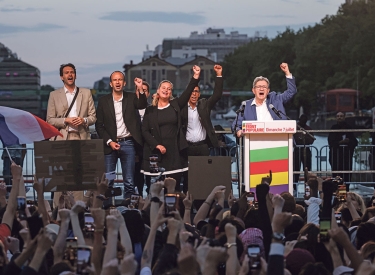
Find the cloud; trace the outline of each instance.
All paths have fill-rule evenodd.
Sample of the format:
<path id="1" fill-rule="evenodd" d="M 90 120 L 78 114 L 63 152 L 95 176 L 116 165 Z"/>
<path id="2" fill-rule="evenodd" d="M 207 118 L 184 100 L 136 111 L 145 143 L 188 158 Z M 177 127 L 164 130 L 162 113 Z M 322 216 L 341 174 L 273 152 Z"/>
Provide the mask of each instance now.
<path id="1" fill-rule="evenodd" d="M 171 12 L 161 12 L 145 11 L 147 12 L 139 11 L 114 11 L 116 12 L 111 12 L 99 18 L 105 20 L 120 21 L 143 22 L 174 23 L 172 24 L 181 23 L 193 25 L 197 25 L 202 24 L 206 22 L 206 18 L 202 15 L 197 13 Z"/>
<path id="2" fill-rule="evenodd" d="M 20 26 L 1 24 L 0 22 L 0 34 L 9 34 L 25 32 L 43 32 L 56 29 L 61 29 L 66 27 L 60 25 L 43 23 L 35 25 L 30 27 Z"/>
<path id="3" fill-rule="evenodd" d="M 19 8 L 12 6 L 8 7 L 5 7 L 0 9 L 0 12 L 30 12 L 47 11 L 51 11 L 51 9 L 45 8 Z"/>

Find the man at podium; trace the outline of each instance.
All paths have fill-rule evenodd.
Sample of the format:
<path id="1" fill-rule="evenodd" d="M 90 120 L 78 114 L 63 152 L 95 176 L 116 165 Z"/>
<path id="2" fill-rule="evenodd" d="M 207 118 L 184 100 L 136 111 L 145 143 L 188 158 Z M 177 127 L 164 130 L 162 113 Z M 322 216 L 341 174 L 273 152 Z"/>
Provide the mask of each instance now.
<path id="1" fill-rule="evenodd" d="M 285 111 L 284 104 L 291 100 L 297 92 L 295 81 L 295 79 L 290 72 L 287 63 L 283 63 L 279 66 L 285 74 L 287 82 L 287 90 L 280 95 L 273 91 L 271 93 L 269 88 L 270 82 L 266 77 L 260 76 L 255 78 L 253 82 L 253 86 L 252 90 L 255 96 L 253 99 L 247 100 L 245 105 L 240 107 L 243 108 L 243 115 L 239 115 L 233 126 L 233 130 L 238 138 L 243 135 L 242 130 L 242 120 L 249 120 L 268 121 L 277 120 L 283 120 L 288 119 L 283 114 Z"/>

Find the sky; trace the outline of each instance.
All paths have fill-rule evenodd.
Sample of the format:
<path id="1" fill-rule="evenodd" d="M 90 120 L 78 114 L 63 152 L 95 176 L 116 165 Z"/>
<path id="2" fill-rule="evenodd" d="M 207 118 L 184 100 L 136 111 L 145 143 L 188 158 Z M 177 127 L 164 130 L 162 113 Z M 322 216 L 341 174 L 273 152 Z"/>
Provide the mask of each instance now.
<path id="1" fill-rule="evenodd" d="M 267 31 L 267 35 L 271 38 L 288 27 L 297 30 L 302 27 L 318 23 L 327 15 L 337 14 L 338 7 L 346 0 L 225 0 L 191 0 L 187 1 L 175 0 L 75 0 L 0 0 L 0 42 L 17 54 L 21 60 L 38 68 L 41 72 L 41 85 L 49 84 L 57 88 L 61 86 L 58 69 L 61 64 L 71 62 L 77 67 L 77 86 L 92 88 L 94 82 L 116 70 L 123 70 L 122 66 L 131 60 L 135 63 L 140 62 L 147 46 L 152 49 L 162 42 L 164 38 L 188 37 L 193 30 L 202 33 L 208 28 L 224 28 L 227 32 L 234 30 L 253 36 L 256 31 Z"/>

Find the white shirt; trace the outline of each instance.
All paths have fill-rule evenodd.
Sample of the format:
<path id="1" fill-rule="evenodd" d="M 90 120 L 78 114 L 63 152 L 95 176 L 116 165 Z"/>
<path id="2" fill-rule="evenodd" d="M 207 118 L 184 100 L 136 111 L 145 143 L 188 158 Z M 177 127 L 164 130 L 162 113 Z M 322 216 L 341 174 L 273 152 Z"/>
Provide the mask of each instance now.
<path id="1" fill-rule="evenodd" d="M 68 89 L 64 86 L 64 89 L 68 104 L 68 108 L 69 108 L 77 90 L 77 86 L 71 94 Z M 78 117 L 77 110 L 77 101 L 75 101 L 70 111 L 68 116 L 66 117 Z M 78 127 L 77 127 L 70 125 L 69 124 L 68 131 L 78 131 Z"/>
<path id="2" fill-rule="evenodd" d="M 117 138 L 122 138 L 127 137 L 131 135 L 126 126 L 124 122 L 123 114 L 122 109 L 122 104 L 123 96 L 117 101 L 113 98 L 115 112 L 116 120 L 117 134 Z"/>
<path id="3" fill-rule="evenodd" d="M 258 121 L 273 121 L 273 119 L 267 107 L 267 102 L 266 104 L 267 99 L 265 99 L 261 105 L 257 105 L 254 99 L 251 105 L 256 105 L 256 110 L 257 118 Z"/>
<path id="4" fill-rule="evenodd" d="M 193 109 L 188 102 L 188 121 L 186 137 L 187 141 L 192 142 L 197 142 L 202 141 L 206 139 L 206 130 L 202 127 L 197 109 L 197 106 Z"/>

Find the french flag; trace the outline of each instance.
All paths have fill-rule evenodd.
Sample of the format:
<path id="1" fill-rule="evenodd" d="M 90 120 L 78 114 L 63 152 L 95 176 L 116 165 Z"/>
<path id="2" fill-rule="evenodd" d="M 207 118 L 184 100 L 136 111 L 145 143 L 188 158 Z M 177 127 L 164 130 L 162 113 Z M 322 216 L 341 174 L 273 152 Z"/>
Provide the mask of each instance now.
<path id="1" fill-rule="evenodd" d="M 38 117 L 28 112 L 22 110 L 6 107 L 0 107 L 0 138 L 3 143 L 4 148 L 5 147 L 17 144 L 28 144 L 37 141 L 45 140 L 58 135 L 62 136 L 60 132 L 56 128 L 44 121 Z"/>

